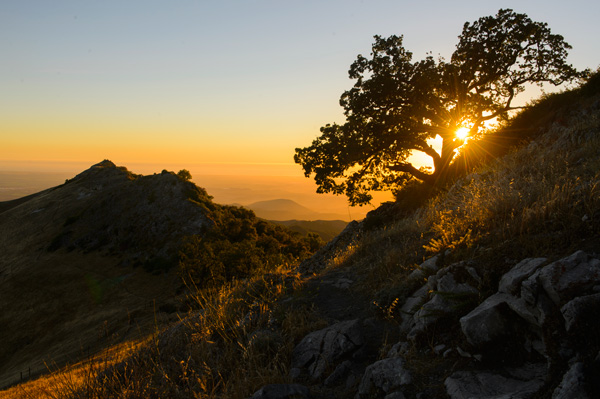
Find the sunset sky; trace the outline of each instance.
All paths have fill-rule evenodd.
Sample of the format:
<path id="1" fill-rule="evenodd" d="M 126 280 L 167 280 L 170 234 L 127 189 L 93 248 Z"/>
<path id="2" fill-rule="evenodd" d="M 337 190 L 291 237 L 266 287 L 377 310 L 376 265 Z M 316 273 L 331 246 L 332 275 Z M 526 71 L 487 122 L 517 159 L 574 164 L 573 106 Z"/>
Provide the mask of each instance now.
<path id="1" fill-rule="evenodd" d="M 188 167 L 201 164 L 222 165 L 256 165 L 268 172 L 270 164 L 277 173 L 300 173 L 300 166 L 292 166 L 294 148 L 309 145 L 324 124 L 343 120 L 338 97 L 353 84 L 346 72 L 358 53 L 368 55 L 374 35 L 404 34 L 406 47 L 420 60 L 429 51 L 447 57 L 452 53 L 464 22 L 495 13 L 501 7 L 528 14 L 533 20 L 547 22 L 554 33 L 562 34 L 573 47 L 568 60 L 578 68 L 597 68 L 600 63 L 600 24 L 600 2 L 586 0 L 558 1 L 384 1 L 332 0 L 159 1 L 149 0 L 103 1 L 20 0 L 0 2 L 0 170 L 21 165 L 52 165 L 46 161 L 94 163 L 107 158 L 120 165 L 146 164 Z"/>

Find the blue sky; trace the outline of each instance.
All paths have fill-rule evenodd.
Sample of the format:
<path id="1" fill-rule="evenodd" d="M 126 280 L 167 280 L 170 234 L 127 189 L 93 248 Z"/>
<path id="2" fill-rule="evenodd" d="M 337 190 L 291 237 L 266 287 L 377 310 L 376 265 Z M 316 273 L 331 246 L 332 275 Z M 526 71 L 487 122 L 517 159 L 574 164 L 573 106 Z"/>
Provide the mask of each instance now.
<path id="1" fill-rule="evenodd" d="M 177 163 L 292 163 L 294 148 L 305 146 L 319 134 L 319 126 L 343 120 L 338 97 L 353 84 L 347 77 L 348 67 L 359 53 L 368 55 L 373 35 L 404 34 L 406 46 L 418 60 L 429 51 L 449 57 L 465 22 L 496 13 L 499 8 L 511 8 L 529 15 L 533 20 L 547 22 L 554 33 L 560 33 L 573 47 L 569 60 L 578 68 L 597 68 L 600 63 L 599 2 L 497 1 L 284 1 L 249 0 L 245 1 L 35 1 L 19 0 L 0 3 L 0 50 L 3 55 L 0 70 L 0 161 L 33 160 L 96 162 L 107 157 L 120 164 L 134 162 Z"/>

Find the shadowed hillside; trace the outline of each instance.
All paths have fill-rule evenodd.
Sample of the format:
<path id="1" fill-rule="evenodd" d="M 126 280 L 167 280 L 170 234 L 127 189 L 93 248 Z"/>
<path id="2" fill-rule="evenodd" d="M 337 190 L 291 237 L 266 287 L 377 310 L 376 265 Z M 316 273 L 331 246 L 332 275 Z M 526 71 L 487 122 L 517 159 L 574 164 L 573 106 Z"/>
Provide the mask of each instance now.
<path id="1" fill-rule="evenodd" d="M 197 187 L 182 175 L 164 171 L 160 174 L 140 176 L 105 160 L 69 180 L 65 184 L 21 199 L 0 203 L 0 231 L 9 233 L 0 235 L 0 324 L 4 333 L 0 345 L 0 387 L 17 382 L 23 371 L 37 375 L 55 363 L 59 365 L 92 355 L 102 348 L 145 335 L 159 324 L 178 319 L 177 312 L 186 310 L 184 277 L 187 283 L 207 285 L 217 278 L 222 282 L 252 273 L 257 264 L 271 258 L 292 262 L 299 256 L 305 256 L 319 245 L 255 217 L 253 213 L 244 209 L 214 204 L 203 188 Z M 203 262 L 187 263 L 180 258 L 200 248 L 210 249 Z M 215 256 L 224 257 L 231 257 L 219 263 L 229 272 L 216 275 Z M 241 248 L 247 256 L 252 252 L 252 259 L 239 262 L 234 254 Z M 209 266 L 213 268 L 211 278 L 202 277 Z"/>

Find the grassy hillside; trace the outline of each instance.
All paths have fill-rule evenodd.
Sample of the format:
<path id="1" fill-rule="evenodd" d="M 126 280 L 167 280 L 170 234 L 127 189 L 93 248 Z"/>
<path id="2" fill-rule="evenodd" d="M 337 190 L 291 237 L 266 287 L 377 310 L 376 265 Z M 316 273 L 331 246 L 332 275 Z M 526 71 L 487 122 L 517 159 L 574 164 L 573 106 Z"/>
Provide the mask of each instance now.
<path id="1" fill-rule="evenodd" d="M 211 287 L 256 274 L 268 272 L 282 264 L 291 264 L 307 256 L 321 244 L 320 240 L 304 238 L 284 228 L 259 219 L 250 210 L 215 204 L 204 190 L 196 186 L 183 176 L 170 172 L 146 176 L 137 175 L 108 161 L 103 161 L 57 187 L 17 200 L 0 203 L 0 231 L 10 233 L 0 235 L 0 298 L 2 334 L 0 345 L 0 388 L 20 381 L 23 372 L 26 378 L 46 373 L 51 368 L 95 356 L 113 345 L 145 338 L 160 325 L 176 320 L 192 306 L 186 294 L 191 286 Z"/>
<path id="2" fill-rule="evenodd" d="M 78 364 L 72 370 L 62 371 L 35 382 L 17 387 L 6 393 L 6 397 L 38 397 L 77 398 L 197 397 L 241 398 L 250 396 L 265 384 L 292 382 L 291 364 L 294 348 L 307 333 L 325 327 L 338 314 L 363 314 L 371 311 L 378 316 L 367 320 L 374 327 L 380 322 L 390 323 L 398 331 L 401 304 L 424 282 L 422 275 L 411 274 L 421 262 L 438 254 L 438 267 L 464 260 L 479 277 L 478 294 L 463 298 L 463 306 L 475 306 L 497 289 L 499 278 L 521 259 L 542 256 L 554 260 L 581 249 L 593 253 L 600 253 L 600 79 L 598 73 L 583 88 L 543 98 L 532 110 L 520 115 L 496 134 L 463 149 L 465 174 L 444 190 L 435 190 L 419 185 L 408 186 L 397 194 L 397 202 L 387 204 L 370 213 L 364 221 L 352 226 L 297 269 L 283 262 L 266 274 L 260 270 L 219 286 L 198 287 L 188 296 L 193 309 L 181 321 L 131 344 L 117 356 L 110 354 Z M 457 340 L 458 329 L 445 320 L 426 332 L 421 345 L 409 346 L 404 357 L 415 377 L 405 395 L 412 398 L 421 392 L 429 392 L 432 397 L 446 397 L 443 382 L 456 366 L 466 364 L 465 357 L 435 357 L 433 347 L 440 334 Z M 315 397 L 355 397 L 359 380 L 341 389 L 332 389 L 322 382 L 306 380 Z M 380 346 L 368 349 L 373 360 L 384 358 L 396 340 L 391 334 Z M 550 381 L 548 387 L 554 389 L 559 381 Z"/>

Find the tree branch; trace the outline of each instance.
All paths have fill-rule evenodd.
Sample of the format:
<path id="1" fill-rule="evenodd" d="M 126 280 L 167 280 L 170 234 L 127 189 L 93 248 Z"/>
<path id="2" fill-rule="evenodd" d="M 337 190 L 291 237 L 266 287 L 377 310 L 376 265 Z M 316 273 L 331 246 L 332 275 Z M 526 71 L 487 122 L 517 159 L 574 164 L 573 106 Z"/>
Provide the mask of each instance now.
<path id="1" fill-rule="evenodd" d="M 420 170 L 415 168 L 412 164 L 408 163 L 396 163 L 394 164 L 388 165 L 388 168 L 393 171 L 409 173 L 410 174 L 418 179 L 428 183 L 433 183 L 433 175 L 424 172 Z"/>

